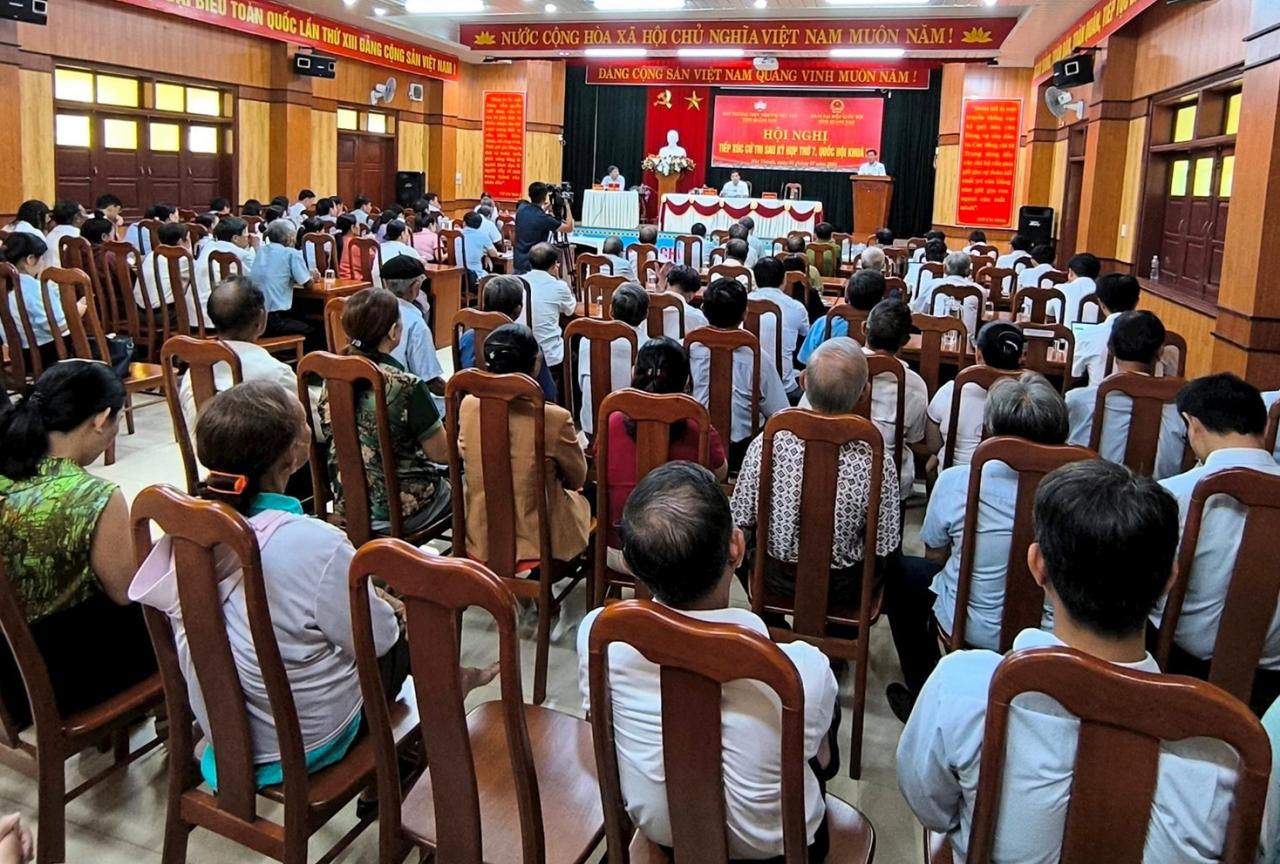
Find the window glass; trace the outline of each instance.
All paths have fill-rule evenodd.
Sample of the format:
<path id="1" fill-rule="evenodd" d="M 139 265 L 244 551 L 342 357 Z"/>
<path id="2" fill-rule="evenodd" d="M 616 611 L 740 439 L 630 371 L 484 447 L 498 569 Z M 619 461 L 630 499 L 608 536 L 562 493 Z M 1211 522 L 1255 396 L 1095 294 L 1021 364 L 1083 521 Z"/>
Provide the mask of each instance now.
<path id="1" fill-rule="evenodd" d="M 1232 193 L 1234 170 L 1234 155 L 1228 155 L 1223 158 L 1219 189 L 1219 197 L 1223 199 L 1229 199 Z"/>
<path id="2" fill-rule="evenodd" d="M 386 134 L 387 130 L 387 115 L 370 112 L 367 116 L 368 127 L 367 131 L 373 133 Z"/>
<path id="3" fill-rule="evenodd" d="M 55 118 L 55 142 L 57 146 L 89 147 L 91 142 L 90 119 L 88 115 L 64 114 L 57 114 Z"/>
<path id="4" fill-rule="evenodd" d="M 186 93 L 187 113 L 211 116 L 221 116 L 221 95 L 218 91 L 191 87 L 186 87 Z"/>
<path id="5" fill-rule="evenodd" d="M 339 108 L 337 111 L 337 129 L 356 131 L 358 129 L 358 114 L 355 110 Z"/>
<path id="6" fill-rule="evenodd" d="M 160 123 L 152 122 L 149 129 L 151 150 L 161 152 L 180 152 L 180 128 L 178 124 L 172 123 Z"/>
<path id="7" fill-rule="evenodd" d="M 1195 124 L 1198 104 L 1193 103 L 1179 108 L 1175 111 L 1173 141 L 1178 142 L 1191 141 L 1195 136 Z"/>
<path id="8" fill-rule="evenodd" d="M 1189 167 L 1190 165 L 1189 160 L 1178 160 L 1172 163 L 1171 171 L 1170 194 L 1173 197 L 1182 197 L 1187 194 Z"/>
<path id="9" fill-rule="evenodd" d="M 92 73 L 76 70 L 59 68 L 54 71 L 54 93 L 56 99 L 81 102 L 94 102 L 94 86 Z"/>
<path id="10" fill-rule="evenodd" d="M 1227 109 L 1224 134 L 1238 134 L 1240 115 L 1242 97 L 1242 93 L 1238 92 L 1228 98 L 1227 103 Z"/>
<path id="11" fill-rule="evenodd" d="M 191 126 L 188 131 L 188 150 L 193 153 L 217 154 L 218 150 L 218 128 L 209 126 Z"/>
<path id="12" fill-rule="evenodd" d="M 101 104 L 113 105 L 129 107 L 139 107 L 139 82 L 135 79 L 104 75 L 96 75 L 96 101 Z"/>
<path id="13" fill-rule="evenodd" d="M 185 88 L 180 85 L 161 83 L 156 83 L 155 88 L 155 106 L 157 110 L 169 112 L 185 112 L 185 100 L 184 96 Z"/>
<path id="14" fill-rule="evenodd" d="M 1212 193 L 1212 183 L 1215 161 L 1214 157 L 1201 157 L 1196 160 L 1192 194 L 1196 197 L 1209 197 Z"/>
<path id="15" fill-rule="evenodd" d="M 133 120 L 111 119 L 104 119 L 103 137 L 105 148 L 112 149 L 135 150 L 138 146 L 138 122 Z"/>

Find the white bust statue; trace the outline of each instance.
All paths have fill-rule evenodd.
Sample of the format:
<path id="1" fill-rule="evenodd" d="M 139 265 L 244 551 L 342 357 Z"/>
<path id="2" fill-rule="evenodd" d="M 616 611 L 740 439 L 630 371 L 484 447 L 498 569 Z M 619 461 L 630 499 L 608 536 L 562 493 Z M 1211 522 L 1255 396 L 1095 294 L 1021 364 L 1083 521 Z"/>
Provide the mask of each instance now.
<path id="1" fill-rule="evenodd" d="M 661 148 L 658 153 L 658 157 L 687 157 L 687 153 L 686 149 L 679 145 L 679 133 L 675 130 L 670 130 L 667 134 L 667 145 Z"/>

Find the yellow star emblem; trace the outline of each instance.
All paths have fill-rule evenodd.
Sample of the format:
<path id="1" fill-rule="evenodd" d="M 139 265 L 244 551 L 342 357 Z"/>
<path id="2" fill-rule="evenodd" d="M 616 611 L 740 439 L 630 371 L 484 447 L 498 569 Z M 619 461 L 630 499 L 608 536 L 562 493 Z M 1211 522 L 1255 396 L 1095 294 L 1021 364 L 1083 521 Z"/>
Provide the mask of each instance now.
<path id="1" fill-rule="evenodd" d="M 686 97 L 685 96 L 689 108 L 692 110 L 700 110 L 702 98 L 696 93 L 694 93 Z"/>

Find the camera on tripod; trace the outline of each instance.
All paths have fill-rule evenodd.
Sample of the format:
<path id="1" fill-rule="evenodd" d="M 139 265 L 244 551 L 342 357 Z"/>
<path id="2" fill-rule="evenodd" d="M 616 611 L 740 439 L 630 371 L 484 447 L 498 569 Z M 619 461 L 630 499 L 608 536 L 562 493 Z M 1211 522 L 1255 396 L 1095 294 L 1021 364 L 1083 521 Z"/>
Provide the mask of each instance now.
<path id="1" fill-rule="evenodd" d="M 557 184 L 548 184 L 549 196 L 553 215 L 562 221 L 566 221 L 574 199 L 574 190 L 569 182 Z"/>

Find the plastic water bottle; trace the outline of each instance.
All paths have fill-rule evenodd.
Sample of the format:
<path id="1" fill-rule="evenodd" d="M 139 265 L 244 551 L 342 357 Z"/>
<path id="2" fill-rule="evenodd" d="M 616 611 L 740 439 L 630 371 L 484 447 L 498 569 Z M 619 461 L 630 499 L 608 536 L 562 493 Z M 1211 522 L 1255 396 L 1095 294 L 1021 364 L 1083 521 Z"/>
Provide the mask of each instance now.
<path id="1" fill-rule="evenodd" d="M 657 278 L 654 270 L 650 269 L 647 276 L 647 291 L 650 293 L 657 293 Z"/>
<path id="2" fill-rule="evenodd" d="M 1158 282 L 1160 278 L 1160 266 L 1159 255 L 1153 255 L 1150 267 L 1150 280 Z"/>

